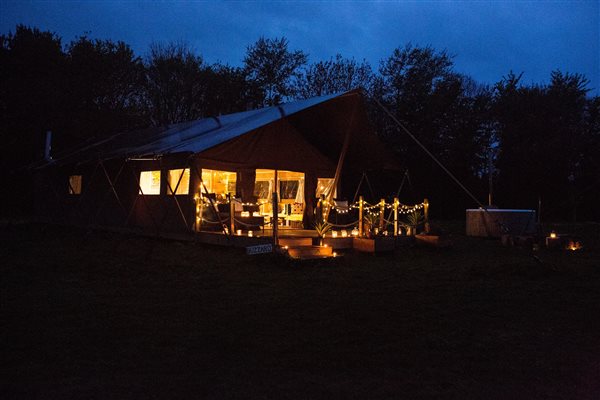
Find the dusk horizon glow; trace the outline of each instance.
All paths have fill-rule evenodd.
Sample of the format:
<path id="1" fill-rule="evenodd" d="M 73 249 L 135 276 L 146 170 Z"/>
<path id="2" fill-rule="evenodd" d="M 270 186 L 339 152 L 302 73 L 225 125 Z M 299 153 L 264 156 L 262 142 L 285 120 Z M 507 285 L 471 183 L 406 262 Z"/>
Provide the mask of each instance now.
<path id="1" fill-rule="evenodd" d="M 420 46 L 430 46 L 439 51 L 445 50 L 454 57 L 454 70 L 485 84 L 493 84 L 512 71 L 518 74 L 523 73 L 522 84 L 547 84 L 552 70 L 583 74 L 591 82 L 588 86 L 591 96 L 600 94 L 600 9 L 598 1 L 505 1 L 483 2 L 478 1 L 382 2 L 335 1 L 319 2 L 296 1 L 288 2 L 162 2 L 150 3 L 134 1 L 82 2 L 78 1 L 11 1 L 1 0 L 0 28 L 3 35 L 14 31 L 17 23 L 56 33 L 65 45 L 83 34 L 96 39 L 120 40 L 128 44 L 143 58 L 152 42 L 185 41 L 209 64 L 218 62 L 241 67 L 247 47 L 263 36 L 268 38 L 287 37 L 291 49 L 303 51 L 309 55 L 309 63 L 329 59 L 337 54 L 360 61 L 366 59 L 375 72 L 381 60 L 391 55 L 392 51 L 409 43 Z"/>

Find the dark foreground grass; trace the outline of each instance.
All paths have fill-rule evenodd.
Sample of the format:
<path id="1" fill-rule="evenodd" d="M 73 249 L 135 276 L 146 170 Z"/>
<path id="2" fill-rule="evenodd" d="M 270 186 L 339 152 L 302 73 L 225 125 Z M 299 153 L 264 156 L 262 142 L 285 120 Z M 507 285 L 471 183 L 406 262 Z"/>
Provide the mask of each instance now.
<path id="1" fill-rule="evenodd" d="M 2 399 L 124 399 L 128 398 L 273 399 L 597 399 L 600 392 L 600 255 L 595 247 L 578 253 L 540 251 L 534 259 L 528 250 L 500 247 L 499 242 L 455 236 L 455 247 L 442 251 L 409 247 L 387 257 L 353 254 L 329 263 L 298 265 L 273 257 L 250 257 L 237 250 L 45 226 L 21 225 L 1 228 Z"/>

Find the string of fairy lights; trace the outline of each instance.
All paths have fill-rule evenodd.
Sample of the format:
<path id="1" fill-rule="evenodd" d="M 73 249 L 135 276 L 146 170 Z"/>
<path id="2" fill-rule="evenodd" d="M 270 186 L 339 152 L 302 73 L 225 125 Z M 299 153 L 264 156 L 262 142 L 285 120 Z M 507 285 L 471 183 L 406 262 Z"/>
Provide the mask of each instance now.
<path id="1" fill-rule="evenodd" d="M 329 211 L 333 210 L 339 214 L 346 214 L 352 210 L 358 210 L 358 214 L 362 216 L 367 226 L 367 233 L 372 228 L 374 234 L 387 236 L 390 232 L 387 227 L 393 226 L 392 235 L 402 235 L 404 229 L 408 235 L 413 228 L 399 221 L 398 216 L 417 213 L 424 209 L 426 215 L 428 204 L 427 200 L 421 203 L 412 205 L 402 204 L 395 198 L 393 203 L 388 203 L 383 199 L 375 204 L 368 203 L 361 198 L 358 202 L 351 203 L 335 201 L 330 201 L 321 197 L 317 204 L 317 210 L 320 208 L 324 223 L 331 227 L 331 237 L 356 237 L 361 235 L 359 219 L 348 224 L 339 225 L 328 221 Z M 244 234 L 242 228 L 246 229 L 246 235 L 250 237 L 255 235 L 252 229 L 262 226 L 272 225 L 274 221 L 270 217 L 269 213 L 262 213 L 255 210 L 271 202 L 267 201 L 242 202 L 232 197 L 212 198 L 198 194 L 195 198 L 196 206 L 196 229 L 200 230 L 201 225 L 206 224 L 210 226 L 216 226 L 220 225 L 227 235 L 235 222 L 236 230 L 231 232 L 239 236 Z M 227 216 L 225 219 L 213 220 L 206 218 L 203 214 L 203 208 L 215 208 L 219 205 L 227 205 L 239 210 L 240 206 L 252 207 L 255 211 L 241 211 L 239 216 L 243 219 L 234 217 L 232 222 Z M 265 219 L 262 224 L 242 218 L 251 216 Z M 393 220 L 387 219 L 383 213 L 391 210 L 394 214 Z M 379 224 L 373 226 L 375 220 L 379 220 Z M 230 220 L 231 227 L 227 226 Z"/>
<path id="2" fill-rule="evenodd" d="M 325 212 L 332 210 L 339 214 L 347 214 L 351 209 L 359 210 L 362 204 L 363 216 L 370 217 L 379 217 L 382 210 L 394 210 L 397 206 L 397 211 L 399 215 L 406 215 L 415 213 L 425 208 L 426 203 L 424 202 L 418 204 L 410 205 L 403 204 L 399 202 L 389 203 L 383 201 L 373 204 L 360 200 L 351 204 L 340 204 L 335 201 L 331 202 L 325 199 L 318 200 L 318 207 L 322 207 Z M 212 224 L 219 224 L 220 222 L 206 219 L 200 215 L 201 208 L 221 205 L 230 204 L 230 202 L 227 198 L 219 199 L 212 199 L 212 202 L 207 196 L 195 196 L 196 206 L 197 221 Z M 270 203 L 269 201 L 259 202 L 242 202 L 235 200 L 238 206 L 255 207 L 260 207 Z M 261 217 L 265 215 L 257 211 L 241 211 L 241 217 Z M 384 218 L 386 223 L 392 223 L 394 222 Z"/>
<path id="3" fill-rule="evenodd" d="M 330 208 L 340 214 L 346 214 L 352 209 L 360 209 L 360 201 L 347 205 L 337 205 L 335 201 L 332 203 L 326 200 L 322 201 L 322 206 Z M 416 211 L 424 209 L 425 203 L 423 202 L 415 205 L 409 205 L 398 203 L 398 214 L 411 214 Z M 382 202 L 373 204 L 363 201 L 363 212 L 378 214 L 382 207 Z M 215 199 L 211 202 L 206 196 L 199 197 L 203 202 L 205 206 L 215 205 L 222 205 L 231 203 L 226 199 Z M 236 200 L 237 205 L 251 207 L 260 207 L 270 203 L 269 201 L 261 202 L 240 202 Z M 390 210 L 394 209 L 394 203 L 383 202 L 383 208 L 386 210 Z M 197 196 L 195 200 L 200 199 Z"/>

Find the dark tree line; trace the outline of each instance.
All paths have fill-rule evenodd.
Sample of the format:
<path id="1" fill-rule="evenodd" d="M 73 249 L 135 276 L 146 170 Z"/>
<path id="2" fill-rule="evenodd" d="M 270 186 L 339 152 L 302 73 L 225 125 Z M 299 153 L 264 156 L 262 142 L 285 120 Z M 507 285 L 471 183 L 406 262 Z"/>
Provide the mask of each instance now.
<path id="1" fill-rule="evenodd" d="M 510 72 L 494 85 L 482 85 L 454 70 L 453 56 L 444 51 L 409 44 L 397 48 L 374 69 L 368 62 L 345 58 L 339 54 L 329 60 L 310 62 L 306 52 L 291 49 L 286 38 L 262 38 L 247 47 L 241 67 L 207 63 L 185 43 L 154 43 L 144 56 L 136 55 L 126 43 L 80 37 L 65 45 L 57 34 L 19 25 L 14 32 L 0 36 L 0 134 L 3 145 L 2 168 L 4 175 L 41 158 L 45 131 L 54 131 L 53 150 L 60 151 L 87 141 L 94 141 L 115 133 L 153 125 L 157 126 L 277 104 L 285 101 L 329 94 L 361 87 L 366 92 L 370 118 L 379 135 L 396 153 L 412 179 L 401 195 L 409 202 L 427 194 L 437 215 L 443 217 L 457 217 L 474 204 L 412 140 L 400 130 L 382 110 L 380 103 L 399 120 L 483 202 L 487 201 L 489 174 L 494 178 L 494 202 L 500 206 L 536 208 L 541 198 L 543 217 L 600 220 L 600 98 L 589 96 L 588 80 L 582 75 L 553 71 L 548 84 L 523 85 L 521 76 Z M 395 192 L 402 177 L 401 173 L 380 179 L 380 189 L 388 193 Z"/>

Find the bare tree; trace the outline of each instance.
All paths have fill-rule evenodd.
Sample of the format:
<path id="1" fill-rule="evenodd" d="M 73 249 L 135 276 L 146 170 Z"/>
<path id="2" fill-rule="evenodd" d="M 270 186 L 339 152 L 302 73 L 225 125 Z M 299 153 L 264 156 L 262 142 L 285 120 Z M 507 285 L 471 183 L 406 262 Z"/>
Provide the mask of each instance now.
<path id="1" fill-rule="evenodd" d="M 288 50 L 288 41 L 284 38 L 267 39 L 262 36 L 255 44 L 248 46 L 244 62 L 246 75 L 250 84 L 256 87 L 257 96 L 255 100 L 258 105 L 276 105 L 289 98 L 293 97 L 295 93 L 295 86 L 294 82 L 300 74 L 299 68 L 307 62 L 307 55 L 300 50 L 292 51 Z"/>
<path id="2" fill-rule="evenodd" d="M 357 88 L 362 88 L 369 92 L 374 78 L 371 67 L 368 62 L 364 60 L 360 63 L 353 59 L 347 59 L 338 54 L 335 57 L 327 61 L 320 61 L 312 64 L 305 68 L 302 75 L 298 80 L 296 90 L 298 97 L 305 98 L 324 95 L 351 90 Z"/>
<path id="3" fill-rule="evenodd" d="M 150 46 L 150 51 L 146 59 L 146 73 L 145 88 L 149 111 L 154 124 L 160 125 L 196 119 L 202 116 L 202 107 L 205 91 L 203 60 L 200 56 L 195 55 L 188 45 L 184 43 L 171 42 L 166 44 L 154 43 Z"/>

